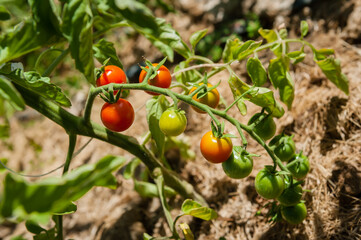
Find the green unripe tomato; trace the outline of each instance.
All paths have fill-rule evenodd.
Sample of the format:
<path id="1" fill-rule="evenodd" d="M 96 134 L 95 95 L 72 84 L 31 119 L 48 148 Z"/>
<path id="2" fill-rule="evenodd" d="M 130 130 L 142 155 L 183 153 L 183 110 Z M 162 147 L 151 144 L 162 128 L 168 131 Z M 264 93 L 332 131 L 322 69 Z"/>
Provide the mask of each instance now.
<path id="1" fill-rule="evenodd" d="M 287 165 L 288 170 L 289 170 L 294 178 L 301 180 L 305 178 L 310 169 L 309 161 L 307 157 L 302 154 L 302 152 L 300 153 L 295 155 L 295 156 Z M 294 163 L 294 161 L 299 161 L 298 163 Z"/>
<path id="2" fill-rule="evenodd" d="M 187 124 L 187 120 L 184 111 L 179 111 L 172 108 L 170 108 L 163 112 L 163 113 L 160 118 L 159 122 L 159 126 L 161 130 L 165 135 L 172 136 L 177 136 L 184 132 L 185 129 Z"/>
<path id="3" fill-rule="evenodd" d="M 287 206 L 293 206 L 299 203 L 302 197 L 302 193 L 303 193 L 302 187 L 299 185 L 292 185 L 288 184 L 288 185 L 283 192 L 277 199 L 282 205 Z"/>
<path id="4" fill-rule="evenodd" d="M 255 181 L 255 187 L 258 194 L 264 198 L 269 199 L 274 199 L 280 196 L 284 190 L 285 186 L 284 180 L 282 176 L 278 175 L 275 173 L 270 172 L 267 168 L 263 168 L 257 175 Z"/>
<path id="5" fill-rule="evenodd" d="M 291 224 L 298 224 L 300 223 L 306 218 L 307 214 L 307 210 L 305 204 L 302 202 L 301 202 L 294 206 L 284 207 L 281 208 L 281 212 L 282 218 L 286 221 Z"/>
<path id="6" fill-rule="evenodd" d="M 254 129 L 255 133 L 259 136 L 265 141 L 266 141 L 273 137 L 276 131 L 276 125 L 272 117 L 273 116 L 269 116 L 267 117 L 266 117 L 255 126 Z M 248 125 L 250 125 L 256 121 L 262 114 L 260 113 L 256 113 L 256 114 L 252 116 L 248 123 Z"/>
<path id="7" fill-rule="evenodd" d="M 282 161 L 287 162 L 294 157 L 296 148 L 292 136 L 288 136 L 283 134 L 275 136 L 270 142 L 269 145 L 273 149 L 276 156 Z"/>
<path id="8" fill-rule="evenodd" d="M 253 160 L 251 156 L 245 151 L 243 150 L 240 152 L 236 151 L 234 147 L 232 154 L 226 161 L 222 163 L 222 167 L 227 176 L 231 177 L 229 178 L 239 179 L 247 177 L 252 171 L 253 167 Z"/>

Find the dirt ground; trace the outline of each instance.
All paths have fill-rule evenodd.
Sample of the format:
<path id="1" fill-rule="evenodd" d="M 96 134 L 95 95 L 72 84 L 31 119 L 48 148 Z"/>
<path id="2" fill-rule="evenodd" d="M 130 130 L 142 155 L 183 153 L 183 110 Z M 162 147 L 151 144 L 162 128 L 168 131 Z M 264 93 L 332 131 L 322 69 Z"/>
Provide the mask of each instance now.
<path id="1" fill-rule="evenodd" d="M 306 179 L 303 188 L 310 190 L 303 195 L 308 211 L 307 219 L 301 224 L 295 226 L 282 222 L 272 225 L 266 222 L 264 209 L 261 216 L 255 216 L 256 212 L 267 202 L 255 192 L 254 180 L 257 173 L 264 165 L 272 162 L 264 150 L 249 138 L 248 152 L 260 154 L 262 156 L 254 159 L 254 169 L 249 177 L 241 180 L 234 180 L 227 177 L 222 170 L 221 165 L 210 164 L 201 156 L 198 146 L 201 136 L 210 129 L 210 116 L 201 115 L 184 105 L 188 121 L 187 129 L 180 137 L 186 140 L 197 157 L 193 160 L 181 159 L 175 150 L 167 154 L 169 160 L 181 167 L 178 171 L 182 177 L 194 185 L 196 189 L 220 215 L 215 221 L 204 221 L 187 217 L 180 219 L 189 224 L 196 238 L 204 240 L 209 239 L 295 239 L 299 240 L 334 239 L 361 239 L 361 77 L 361 1 L 357 0 L 340 1 L 312 1 L 310 5 L 292 9 L 268 8 L 262 5 L 262 1 L 242 1 L 243 11 L 252 11 L 258 13 L 262 22 L 269 27 L 276 27 L 281 23 L 285 23 L 292 37 L 298 34 L 299 19 L 306 19 L 310 25 L 310 32 L 306 39 L 318 48 L 333 48 L 341 61 L 342 69 L 349 79 L 350 91 L 349 97 L 335 87 L 322 73 L 312 61 L 311 52 L 307 50 L 308 56 L 304 62 L 292 67 L 296 93 L 293 108 L 277 121 L 278 133 L 284 131 L 288 134 L 293 134 L 297 150 L 302 150 L 310 159 L 311 170 Z M 120 186 L 115 190 L 95 187 L 77 202 L 78 212 L 64 217 L 65 239 L 79 239 L 126 240 L 141 239 L 144 232 L 156 236 L 169 235 L 169 231 L 158 199 L 143 199 L 133 189 L 133 181 L 124 179 L 119 171 L 116 175 Z M 66 156 L 67 136 L 63 130 L 31 109 L 27 109 L 25 113 L 17 114 L 11 121 L 11 138 L 0 146 L 1 157 L 11 159 L 7 165 L 15 170 L 33 174 L 41 173 L 53 169 L 62 164 Z M 180 11 L 176 14 L 170 14 L 165 17 L 181 35 L 184 39 L 188 39 L 192 32 L 207 27 L 213 31 L 215 18 L 210 14 L 199 14 L 194 7 L 185 8 L 185 0 L 178 3 Z M 125 67 L 140 62 L 142 56 L 160 58 L 160 53 L 140 36 L 125 43 L 118 53 Z M 73 159 L 71 168 L 75 168 L 85 163 L 95 162 L 106 154 L 122 155 L 130 159 L 131 155 L 125 151 L 93 139 L 83 151 Z M 136 110 L 136 119 L 134 125 L 124 133 L 141 139 L 147 128 L 144 103 L 151 96 L 134 91 L 130 95 L 129 100 Z M 0 226 L 0 239 L 8 240 L 13 236 L 24 234 L 25 238 L 31 239 L 23 224 L 9 224 Z M 215 83 L 221 80 L 220 91 L 228 105 L 233 100 L 227 85 L 228 74 L 220 72 L 209 81 Z M 86 96 L 87 89 L 83 89 L 72 99 L 74 106 L 70 111 L 78 114 Z M 248 103 L 248 114 L 243 118 L 235 109 L 230 113 L 246 124 L 250 116 L 261 108 Z M 169 202 L 174 209 L 171 214 L 176 216 L 183 199 L 176 197 Z M 92 120 L 101 123 L 98 114 L 101 105 L 101 100 L 97 100 L 93 109 Z M 248 81 L 245 71 L 245 61 L 234 67 L 244 81 Z M 85 137 L 78 137 L 77 150 L 89 140 Z M 262 62 L 268 62 L 271 55 L 266 53 L 259 56 Z M 227 132 L 237 135 L 236 129 L 226 125 Z M 239 144 L 239 140 L 234 140 L 234 145 Z M 53 176 L 60 175 L 58 170 Z"/>

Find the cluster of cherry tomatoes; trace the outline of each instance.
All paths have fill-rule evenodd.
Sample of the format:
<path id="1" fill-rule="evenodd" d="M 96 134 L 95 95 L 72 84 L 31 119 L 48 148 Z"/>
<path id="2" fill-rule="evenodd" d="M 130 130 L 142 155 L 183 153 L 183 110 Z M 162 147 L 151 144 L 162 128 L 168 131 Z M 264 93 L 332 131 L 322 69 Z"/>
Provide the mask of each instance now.
<path id="1" fill-rule="evenodd" d="M 277 173 L 273 167 L 266 167 L 258 173 L 255 180 L 255 188 L 259 195 L 267 199 L 275 199 L 280 203 L 282 217 L 287 221 L 294 224 L 300 223 L 306 217 L 307 213 L 305 205 L 301 200 L 303 188 L 298 184 L 294 184 L 292 178 L 283 176 Z M 238 179 L 247 177 L 252 172 L 253 166 L 252 154 L 249 154 L 243 147 L 233 146 L 231 139 L 225 135 L 221 136 L 213 131 L 208 131 L 202 138 L 200 144 L 200 149 L 202 154 L 206 160 L 212 163 L 222 163 L 222 167 L 227 176 Z M 280 160 L 288 163 L 287 168 L 291 173 L 293 178 L 301 180 L 305 177 L 309 170 L 309 163 L 308 158 L 301 153 L 295 154 L 295 145 L 291 136 L 282 134 L 274 137 L 270 142 L 269 146 Z M 106 102 L 103 106 L 101 112 L 101 119 L 104 125 L 110 130 L 119 132 L 128 129 L 134 121 L 134 110 L 131 104 L 125 99 L 120 98 L 114 102 Z M 184 132 L 187 124 L 187 120 L 184 112 L 178 109 L 174 106 L 164 111 L 159 120 L 159 127 L 164 134 L 170 136 L 177 136 Z M 257 124 L 253 127 L 253 131 L 261 138 L 266 141 L 272 138 L 276 131 L 276 125 L 271 115 L 264 116 L 263 113 L 257 113 L 249 120 L 248 125 Z M 207 91 L 200 91 L 196 94 L 192 94 L 198 87 L 194 87 L 188 92 L 192 95 L 192 99 L 213 108 L 217 107 L 220 99 L 219 92 L 211 84 L 207 83 Z M 126 76 L 123 70 L 116 66 L 105 66 L 102 74 L 96 81 L 97 86 L 103 86 L 110 83 L 126 83 Z M 168 69 L 163 65 L 158 68 L 157 75 L 153 78 L 148 80 L 148 84 L 163 88 L 169 88 L 171 84 L 171 75 Z M 146 70 L 142 70 L 139 76 L 139 83 L 143 82 L 147 74 Z M 203 114 L 206 112 L 192 105 L 191 107 L 197 112 Z M 146 91 L 149 95 L 159 95 L 158 93 Z M 112 94 L 117 94 L 117 90 Z M 158 65 L 155 62 L 154 67 Z"/>

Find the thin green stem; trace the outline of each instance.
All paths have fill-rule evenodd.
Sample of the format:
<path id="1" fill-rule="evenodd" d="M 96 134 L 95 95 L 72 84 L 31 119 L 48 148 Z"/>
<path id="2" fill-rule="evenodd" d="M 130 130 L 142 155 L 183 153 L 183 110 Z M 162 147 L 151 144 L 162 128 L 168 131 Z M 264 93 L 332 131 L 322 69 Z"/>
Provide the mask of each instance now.
<path id="1" fill-rule="evenodd" d="M 70 51 L 70 48 L 65 49 L 67 50 L 62 51 L 62 52 L 49 66 L 44 72 L 42 75 L 44 77 L 48 77 L 52 72 L 58 65 L 62 60 L 63 62 L 63 60 Z"/>
<path id="2" fill-rule="evenodd" d="M 69 135 L 69 143 L 67 155 L 65 164 L 64 165 L 63 172 L 62 176 L 63 175 L 68 172 L 69 168 L 73 155 L 76 143 L 77 135 L 70 132 Z M 58 236 L 57 234 L 57 239 L 59 240 L 63 240 L 63 220 L 62 215 L 58 215 L 56 216 L 57 220 L 56 225 Z"/>
<path id="3" fill-rule="evenodd" d="M 91 84 L 89 91 L 87 99 L 85 105 L 84 115 L 84 119 L 85 123 L 89 123 L 90 121 L 92 107 L 94 102 L 95 98 L 99 93 L 94 93 L 95 89 Z"/>

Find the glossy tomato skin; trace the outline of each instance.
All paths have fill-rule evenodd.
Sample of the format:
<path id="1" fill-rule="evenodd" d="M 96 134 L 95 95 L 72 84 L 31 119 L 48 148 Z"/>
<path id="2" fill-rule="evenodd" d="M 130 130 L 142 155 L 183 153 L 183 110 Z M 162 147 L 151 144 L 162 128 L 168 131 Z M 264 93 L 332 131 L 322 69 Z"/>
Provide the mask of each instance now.
<path id="1" fill-rule="evenodd" d="M 223 138 L 218 138 L 213 135 L 212 131 L 209 131 L 202 137 L 200 145 L 200 149 L 202 154 L 206 160 L 212 163 L 221 163 L 227 160 L 230 156 L 232 152 L 232 149 L 233 145 L 231 139 L 227 137 Z"/>
<path id="2" fill-rule="evenodd" d="M 227 176 L 231 178 L 238 179 L 244 178 L 248 176 L 252 171 L 253 167 L 253 158 L 244 152 L 239 153 L 235 150 L 234 149 L 231 155 L 226 161 L 222 163 L 222 167 Z"/>
<path id="3" fill-rule="evenodd" d="M 270 140 L 269 146 L 274 149 L 274 152 L 277 157 L 282 161 L 287 162 L 294 157 L 296 148 L 292 136 L 288 136 L 283 134 L 275 136 L 271 141 Z"/>
<path id="4" fill-rule="evenodd" d="M 111 83 L 126 83 L 127 81 L 126 75 L 122 69 L 116 66 L 112 65 L 109 65 L 104 67 L 104 71 L 102 75 L 97 79 L 96 83 L 97 87 L 103 86 L 108 84 Z"/>
<path id="5" fill-rule="evenodd" d="M 274 199 L 280 196 L 284 190 L 285 186 L 284 182 L 283 177 L 274 173 L 269 172 L 267 169 L 262 169 L 257 175 L 255 181 L 255 187 L 258 194 L 264 198 L 269 199 Z"/>
<path id="6" fill-rule="evenodd" d="M 293 206 L 299 203 L 302 197 L 302 195 L 303 191 L 301 186 L 299 185 L 295 185 L 285 184 L 287 185 L 284 191 L 283 192 L 277 199 L 282 205 L 287 206 Z"/>
<path id="7" fill-rule="evenodd" d="M 207 93 L 207 95 L 206 95 L 201 98 L 197 98 L 198 93 L 193 96 L 192 99 L 200 103 L 207 105 L 212 108 L 216 108 L 218 106 L 220 98 L 218 90 L 216 88 Z M 197 112 L 200 113 L 206 113 L 206 112 L 192 105 L 191 107 Z M 190 94 L 198 88 L 194 87 L 190 90 Z M 209 88 L 214 86 L 208 83 L 207 86 Z M 201 86 L 204 83 L 200 83 Z"/>
<path id="8" fill-rule="evenodd" d="M 305 178 L 310 169 L 310 165 L 309 162 L 308 157 L 304 155 L 301 153 L 297 154 L 296 154 L 294 158 L 290 160 L 290 161 L 287 165 L 288 170 L 291 172 L 292 176 L 296 178 L 297 179 L 301 180 Z M 300 162 L 295 164 L 291 164 L 296 160 L 300 160 Z"/>
<path id="9" fill-rule="evenodd" d="M 172 78 L 170 72 L 167 67 L 166 67 L 163 65 L 158 69 L 157 74 L 153 79 L 149 79 L 148 82 L 150 85 L 162 88 L 168 88 L 170 87 Z M 146 77 L 147 73 L 145 70 L 142 70 L 139 76 L 139 83 L 143 82 L 144 78 Z M 153 95 L 159 95 L 161 94 L 153 92 L 147 91 L 146 91 L 148 94 Z M 157 63 L 156 63 L 151 64 L 155 67 L 159 64 Z M 148 66 L 145 68 L 149 68 Z"/>
<path id="10" fill-rule="evenodd" d="M 101 119 L 104 125 L 109 129 L 113 131 L 119 132 L 124 131 L 130 127 L 134 121 L 134 110 L 132 106 L 127 100 L 121 98 L 115 103 L 108 103 L 106 102 L 103 106 L 100 113 Z"/>
<path id="11" fill-rule="evenodd" d="M 307 214 L 307 209 L 304 203 L 302 202 L 301 202 L 296 205 L 287 207 L 283 207 L 281 208 L 281 212 L 282 218 L 286 221 L 291 224 L 299 224 L 306 218 Z"/>
<path id="12" fill-rule="evenodd" d="M 183 111 L 175 110 L 174 108 L 170 108 L 163 112 L 163 113 L 160 118 L 159 122 L 159 126 L 161 130 L 165 135 L 172 136 L 177 136 L 184 132 L 185 128 L 186 130 L 187 121 L 186 117 Z"/>
<path id="13" fill-rule="evenodd" d="M 268 117 L 264 118 L 259 124 L 255 126 L 254 130 L 258 136 L 259 136 L 265 141 L 266 141 L 273 137 L 276 131 L 276 125 L 271 115 Z M 261 115 L 261 113 L 256 113 L 256 114 L 252 116 L 248 123 L 248 125 L 250 125 L 256 121 Z"/>

